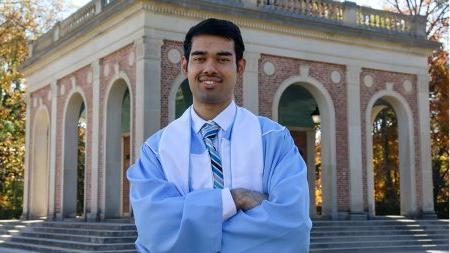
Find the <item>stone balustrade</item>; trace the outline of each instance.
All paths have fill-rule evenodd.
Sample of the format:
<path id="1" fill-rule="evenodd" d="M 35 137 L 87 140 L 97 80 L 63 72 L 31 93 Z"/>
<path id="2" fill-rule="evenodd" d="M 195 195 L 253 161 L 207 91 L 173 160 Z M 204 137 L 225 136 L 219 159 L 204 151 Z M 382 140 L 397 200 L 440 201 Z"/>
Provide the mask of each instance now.
<path id="1" fill-rule="evenodd" d="M 197 0 L 200 2 L 211 2 L 233 6 L 240 6 L 244 9 L 249 8 L 255 10 L 273 11 L 283 15 L 292 16 L 299 18 L 304 17 L 316 20 L 320 26 L 320 22 L 331 22 L 336 24 L 365 30 L 382 32 L 393 34 L 401 34 L 426 39 L 426 35 L 425 31 L 426 21 L 425 17 L 421 16 L 409 16 L 386 11 L 359 6 L 352 2 L 339 2 L 331 0 Z M 40 51 L 46 50 L 55 42 L 59 41 L 61 38 L 69 36 L 75 30 L 102 12 L 107 6 L 119 1 L 115 0 L 92 0 L 69 17 L 63 21 L 57 24 L 48 32 L 39 38 L 30 45 L 30 57 Z M 161 2 L 171 2 L 171 0 L 165 0 Z"/>
<path id="2" fill-rule="evenodd" d="M 30 52 L 29 57 L 37 53 L 46 49 L 50 46 L 55 42 L 68 35 L 82 25 L 92 19 L 98 14 L 106 7 L 117 0 L 93 0 L 88 3 L 70 16 L 61 22 L 59 22 L 50 30 L 46 33 L 41 36 L 35 41 L 30 45 Z"/>
<path id="3" fill-rule="evenodd" d="M 409 16 L 385 11 L 377 10 L 365 7 L 357 7 L 357 16 L 356 25 L 370 29 L 384 30 L 391 32 L 405 33 L 414 34 L 419 31 L 415 30 L 417 26 L 415 23 L 416 21 L 413 16 Z"/>
<path id="4" fill-rule="evenodd" d="M 91 19 L 95 16 L 96 12 L 96 6 L 95 1 L 91 1 L 59 24 L 60 27 L 59 34 L 61 37 L 64 36 L 72 31 L 78 27 L 82 24 Z"/>
<path id="5" fill-rule="evenodd" d="M 342 21 L 343 17 L 344 7 L 342 3 L 329 0 L 257 0 L 257 7 L 272 7 L 303 15 L 331 20 Z"/>

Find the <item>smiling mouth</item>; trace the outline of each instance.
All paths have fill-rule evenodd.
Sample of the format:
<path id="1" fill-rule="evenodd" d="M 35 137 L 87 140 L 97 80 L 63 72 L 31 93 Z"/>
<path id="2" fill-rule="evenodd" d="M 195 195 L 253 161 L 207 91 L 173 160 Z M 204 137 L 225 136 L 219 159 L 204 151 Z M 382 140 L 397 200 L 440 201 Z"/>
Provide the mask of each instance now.
<path id="1" fill-rule="evenodd" d="M 202 84 L 206 86 L 206 88 L 212 88 L 222 82 L 222 79 L 218 78 L 210 79 L 212 78 L 203 78 L 205 79 L 200 78 L 199 80 Z"/>

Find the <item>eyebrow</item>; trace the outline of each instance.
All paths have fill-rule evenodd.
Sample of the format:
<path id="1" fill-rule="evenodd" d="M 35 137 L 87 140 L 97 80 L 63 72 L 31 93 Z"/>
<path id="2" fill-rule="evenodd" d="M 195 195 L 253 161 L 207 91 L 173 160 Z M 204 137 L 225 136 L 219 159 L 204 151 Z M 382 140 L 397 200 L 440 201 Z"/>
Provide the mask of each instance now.
<path id="1" fill-rule="evenodd" d="M 215 54 L 218 56 L 232 56 L 233 54 L 227 51 L 222 51 Z M 198 55 L 205 55 L 208 53 L 205 51 L 194 51 L 190 54 L 193 56 Z"/>

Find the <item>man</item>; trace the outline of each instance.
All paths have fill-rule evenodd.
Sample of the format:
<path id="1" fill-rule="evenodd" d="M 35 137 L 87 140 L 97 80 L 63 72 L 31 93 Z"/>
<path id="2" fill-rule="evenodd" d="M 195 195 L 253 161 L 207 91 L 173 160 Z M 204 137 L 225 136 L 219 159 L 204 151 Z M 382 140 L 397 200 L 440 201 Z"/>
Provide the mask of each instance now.
<path id="1" fill-rule="evenodd" d="M 237 107 L 233 100 L 234 90 L 238 76 L 243 74 L 246 62 L 243 58 L 244 46 L 239 28 L 227 20 L 207 19 L 192 27 L 187 34 L 184 43 L 184 56 L 181 63 L 183 74 L 187 77 L 193 96 L 193 105 L 179 118 L 149 138 L 142 146 L 140 157 L 127 175 L 131 185 L 131 200 L 138 232 L 137 247 L 140 252 L 191 252 L 195 253 L 212 252 L 284 252 L 308 252 L 311 223 L 308 213 L 308 185 L 306 179 L 306 167 L 287 129 L 264 117 L 257 117 L 243 108 Z"/>

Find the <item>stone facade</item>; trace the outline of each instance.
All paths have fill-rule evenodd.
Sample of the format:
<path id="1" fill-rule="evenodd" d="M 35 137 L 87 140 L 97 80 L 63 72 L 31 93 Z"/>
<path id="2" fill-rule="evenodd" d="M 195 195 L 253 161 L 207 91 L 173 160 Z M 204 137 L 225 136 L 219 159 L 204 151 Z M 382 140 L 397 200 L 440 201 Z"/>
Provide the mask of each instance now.
<path id="1" fill-rule="evenodd" d="M 427 67 L 427 56 L 436 45 L 418 36 L 404 41 L 401 28 L 377 32 L 369 29 L 372 24 L 361 20 L 349 21 L 349 13 L 361 10 L 352 5 L 341 6 L 343 16 L 331 17 L 322 16 L 314 22 L 298 15 L 300 10 L 260 4 L 253 0 L 238 4 L 233 1 L 221 1 L 212 12 L 207 0 L 182 4 L 153 1 L 110 1 L 107 6 L 101 1 L 94 0 L 80 10 L 91 8 L 96 11 L 74 31 L 64 31 L 55 36 L 55 29 L 62 29 L 59 25 L 48 33 L 54 36 L 52 41 L 46 42 L 50 35 L 45 35 L 33 45 L 33 54 L 23 67 L 28 83 L 27 165 L 25 175 L 24 217 L 33 217 L 37 211 L 28 203 L 38 193 L 31 191 L 34 164 L 32 157 L 38 147 L 33 141 L 33 122 L 38 111 L 47 110 L 49 131 L 49 183 L 47 217 L 61 219 L 69 216 L 64 210 L 65 165 L 71 162 L 65 151 L 69 142 L 66 131 L 68 114 L 73 113 L 68 105 L 74 97 L 80 97 L 86 108 L 86 139 L 84 217 L 89 220 L 102 219 L 112 216 L 128 216 L 128 184 L 124 175 L 124 152 L 132 163 L 137 157 L 140 145 L 151 134 L 174 119 L 175 93 L 184 78 L 181 73 L 182 41 L 188 28 L 204 18 L 212 16 L 232 20 L 241 27 L 246 45 L 247 71 L 238 81 L 235 91 L 236 104 L 249 108 L 256 114 L 277 120 L 281 94 L 292 85 L 301 86 L 310 92 L 320 109 L 324 174 L 323 185 L 324 216 L 331 218 L 351 218 L 355 215 L 374 216 L 371 165 L 371 140 L 369 136 L 374 103 L 380 98 L 391 103 L 403 125 L 411 132 L 411 136 L 400 135 L 402 173 L 408 185 L 401 192 L 402 214 L 416 216 L 434 209 L 425 198 L 433 198 L 425 188 L 431 187 L 429 154 L 423 152 L 429 144 L 429 137 L 419 126 L 427 126 L 428 111 L 419 109 L 425 105 L 425 93 L 428 83 L 423 77 Z M 124 140 L 113 140 L 112 135 L 120 122 L 120 112 L 111 111 L 121 100 L 126 89 L 130 95 L 130 129 Z M 309 166 L 314 164 L 313 130 L 289 126 Z M 120 180 L 120 200 L 112 201 L 120 204 L 120 211 L 109 211 L 115 208 L 107 198 L 116 180 Z M 116 168 L 119 176 L 111 176 L 111 168 Z M 255 16 L 253 8 L 267 16 Z M 327 18 L 335 20 L 333 24 L 320 21 Z M 113 162 L 106 157 L 121 155 Z M 45 43 L 53 43 L 54 47 L 43 47 Z M 308 178 L 314 177 L 314 173 L 309 171 Z"/>

